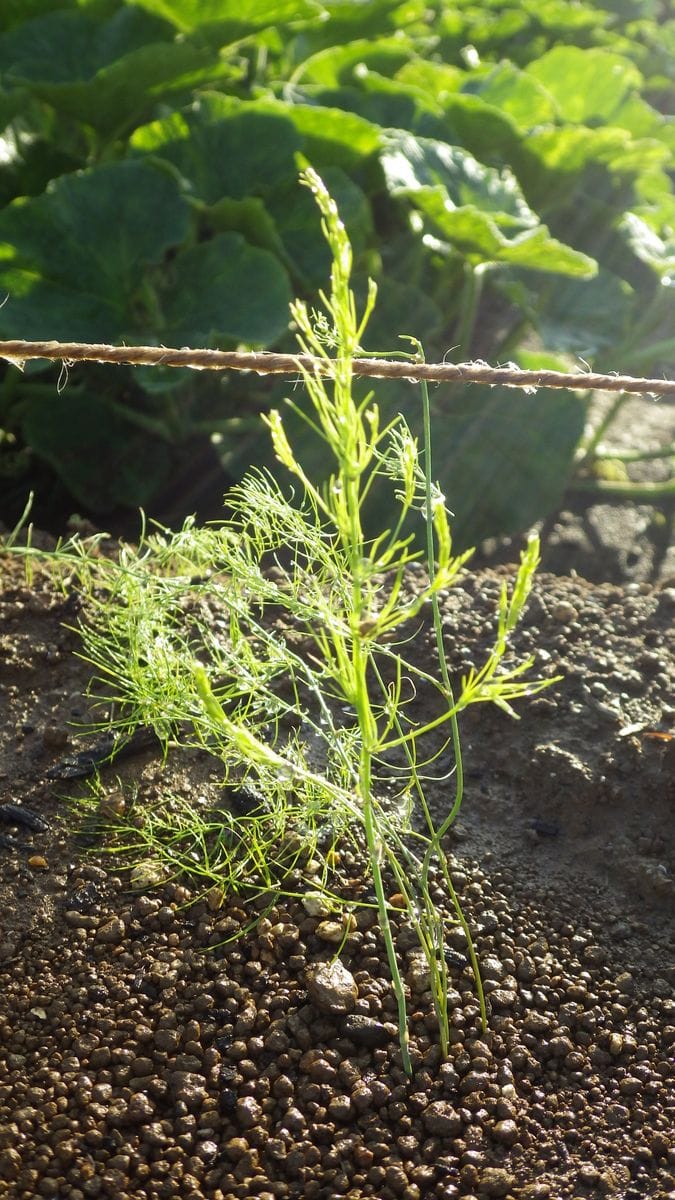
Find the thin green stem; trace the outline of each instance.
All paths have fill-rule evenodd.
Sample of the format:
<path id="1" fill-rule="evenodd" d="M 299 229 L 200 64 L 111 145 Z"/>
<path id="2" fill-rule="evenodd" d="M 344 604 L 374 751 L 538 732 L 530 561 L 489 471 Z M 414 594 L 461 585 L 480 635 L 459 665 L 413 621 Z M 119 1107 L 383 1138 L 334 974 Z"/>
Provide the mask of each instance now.
<path id="1" fill-rule="evenodd" d="M 472 341 L 483 289 L 485 277 L 489 264 L 480 264 L 476 266 L 466 263 L 464 268 L 465 274 L 465 281 L 462 293 L 460 318 L 456 336 L 460 361 L 467 359 L 470 355 Z"/>
<path id="2" fill-rule="evenodd" d="M 607 430 L 611 425 L 628 398 L 626 392 L 620 392 L 613 400 L 608 410 L 588 439 L 580 448 L 576 462 L 577 469 L 589 463 L 593 457 Z M 588 404 L 592 402 L 594 393 L 590 392 L 588 398 Z"/>
<path id="3" fill-rule="evenodd" d="M 432 594 L 432 611 L 437 653 L 442 680 L 451 708 L 450 721 L 455 768 L 455 800 L 448 815 L 439 828 L 435 830 L 426 856 L 423 871 L 426 880 L 430 863 L 430 854 L 434 849 L 443 862 L 441 841 L 458 816 L 463 801 L 464 785 L 462 750 L 454 694 L 448 671 L 442 632 L 442 625 L 438 592 Z M 427 381 L 420 381 L 423 411 L 424 461 L 426 515 L 427 561 L 430 580 L 435 572 L 435 561 L 432 510 L 432 451 L 430 405 Z M 449 885 L 452 903 L 466 936 L 479 999 L 483 1029 L 487 1029 L 487 1015 L 483 985 L 476 954 L 469 929 L 446 868 L 446 881 Z"/>
<path id="4" fill-rule="evenodd" d="M 601 501 L 618 501 L 625 500 L 633 502 L 658 503 L 675 497 L 675 478 L 662 483 L 646 482 L 637 482 L 629 483 L 609 480 L 575 479 L 568 489 L 568 493 L 593 497 Z"/>
<path id="5" fill-rule="evenodd" d="M 596 461 L 608 460 L 626 463 L 631 463 L 669 458 L 675 456 L 675 441 L 668 445 L 650 450 L 630 450 L 601 446 L 596 449 L 594 457 Z"/>

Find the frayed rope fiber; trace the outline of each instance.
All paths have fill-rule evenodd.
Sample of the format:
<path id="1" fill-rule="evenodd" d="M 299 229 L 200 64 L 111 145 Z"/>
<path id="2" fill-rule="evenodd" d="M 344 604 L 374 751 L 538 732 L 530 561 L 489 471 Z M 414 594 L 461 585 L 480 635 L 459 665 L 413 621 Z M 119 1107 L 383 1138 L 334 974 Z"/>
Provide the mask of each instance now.
<path id="1" fill-rule="evenodd" d="M 250 371 L 260 374 L 295 375 L 303 371 L 330 376 L 335 360 L 305 355 L 279 354 L 264 352 L 234 352 L 217 350 L 147 346 L 119 346 L 70 342 L 13 340 L 0 342 L 0 357 L 21 368 L 27 360 L 45 359 L 72 364 L 81 361 L 127 365 L 153 365 L 200 370 L 227 370 Z M 352 360 L 352 375 L 388 379 L 425 380 L 439 382 L 470 383 L 530 389 L 545 388 L 564 388 L 638 393 L 675 394 L 675 380 L 640 378 L 615 374 L 599 374 L 591 372 L 567 373 L 555 371 L 522 370 L 514 366 L 492 367 L 482 362 L 428 364 L 421 362 L 359 357 Z"/>

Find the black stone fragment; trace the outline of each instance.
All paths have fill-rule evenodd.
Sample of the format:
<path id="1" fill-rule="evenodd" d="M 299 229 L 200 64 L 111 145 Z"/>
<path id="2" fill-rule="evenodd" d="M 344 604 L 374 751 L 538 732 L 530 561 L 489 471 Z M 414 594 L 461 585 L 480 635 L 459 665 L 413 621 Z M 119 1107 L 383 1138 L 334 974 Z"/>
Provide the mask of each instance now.
<path id="1" fill-rule="evenodd" d="M 9 804 L 2 804 L 0 807 L 0 820 L 10 824 L 23 826 L 34 831 L 43 832 L 49 829 L 49 823 L 41 816 L 32 810 L 21 805 Z"/>
<path id="2" fill-rule="evenodd" d="M 384 1046 L 392 1040 L 392 1035 L 382 1023 L 372 1018 L 357 1014 L 353 1014 L 345 1017 L 341 1025 L 341 1033 L 357 1045 L 373 1048 L 379 1048 Z"/>

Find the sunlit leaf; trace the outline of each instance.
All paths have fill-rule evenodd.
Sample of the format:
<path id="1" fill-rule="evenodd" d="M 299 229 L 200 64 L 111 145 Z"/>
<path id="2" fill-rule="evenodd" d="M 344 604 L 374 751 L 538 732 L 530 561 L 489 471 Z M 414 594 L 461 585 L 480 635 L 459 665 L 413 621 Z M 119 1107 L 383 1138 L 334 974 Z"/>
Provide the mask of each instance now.
<path id="1" fill-rule="evenodd" d="M 641 85 L 642 77 L 636 66 L 624 57 L 601 49 L 583 49 L 573 46 L 556 46 L 526 68 L 526 74 L 542 85 L 554 99 L 562 116 L 568 121 L 583 123 L 595 119 L 610 119 L 629 93 Z"/>

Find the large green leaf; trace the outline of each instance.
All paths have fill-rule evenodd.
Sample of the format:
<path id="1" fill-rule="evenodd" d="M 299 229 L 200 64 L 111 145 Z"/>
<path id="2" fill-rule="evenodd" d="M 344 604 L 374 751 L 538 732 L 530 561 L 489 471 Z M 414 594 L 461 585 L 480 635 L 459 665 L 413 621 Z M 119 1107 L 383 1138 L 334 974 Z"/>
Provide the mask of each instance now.
<path id="1" fill-rule="evenodd" d="M 667 240 L 659 237 L 649 224 L 633 212 L 626 212 L 620 222 L 620 231 L 636 257 L 652 267 L 664 287 L 675 288 L 675 229 L 671 227 Z"/>
<path id="2" fill-rule="evenodd" d="M 305 60 L 296 72 L 296 82 L 321 84 L 328 87 L 335 87 L 350 83 L 366 70 L 373 70 L 388 76 L 393 75 L 410 57 L 413 52 L 413 45 L 407 38 L 396 36 L 372 40 L 363 38 L 354 42 L 325 49 Z"/>
<path id="3" fill-rule="evenodd" d="M 316 18 L 321 15 L 322 7 L 316 0 L 138 0 L 143 8 L 162 17 L 171 22 L 183 33 L 211 28 L 215 31 L 222 31 L 222 36 L 236 37 L 267 27 Z"/>
<path id="4" fill-rule="evenodd" d="M 325 166 L 325 161 L 353 160 L 355 146 L 348 147 L 350 135 L 368 151 L 376 143 L 377 134 L 370 125 L 339 113 L 267 101 L 245 103 L 225 96 L 202 96 L 190 110 L 137 129 L 129 144 L 137 154 L 159 154 L 177 167 L 195 197 L 209 204 L 216 228 L 223 229 L 228 213 L 236 220 L 245 217 L 241 208 L 237 213 L 224 200 L 246 202 L 263 198 L 268 225 L 264 233 L 269 247 L 274 237 L 281 239 L 283 261 L 293 264 L 294 273 L 303 286 L 314 288 L 324 283 L 329 267 L 329 256 L 312 196 L 297 183 L 296 154 L 302 149 L 318 167 L 337 201 L 357 254 L 364 245 L 373 225 L 370 208 L 361 189 L 338 166 Z M 260 242 L 261 225 L 258 212 L 256 241 Z M 345 155 L 336 154 L 335 145 L 345 145 Z M 306 142 L 300 130 L 307 131 Z"/>
<path id="5" fill-rule="evenodd" d="M 377 304 L 367 328 L 366 341 L 369 352 L 376 353 L 389 350 L 410 351 L 411 346 L 405 337 L 414 336 L 424 344 L 429 344 L 443 328 L 446 322 L 443 314 L 438 306 L 422 289 L 411 282 L 405 283 L 386 275 L 379 281 Z"/>
<path id="6" fill-rule="evenodd" d="M 288 115 L 258 109 L 255 104 L 247 104 L 225 97 L 214 95 L 201 97 L 186 113 L 178 112 L 136 130 L 130 140 L 131 149 L 138 153 L 159 155 L 175 165 L 188 181 L 195 196 L 212 205 L 225 196 L 238 199 L 253 195 L 264 197 L 282 182 L 297 178 L 295 154 L 302 146 L 302 139 Z"/>
<path id="7" fill-rule="evenodd" d="M 108 20 L 101 21 L 78 9 L 53 11 L 54 5 L 46 15 L 27 21 L 0 37 L 0 67 L 9 79 L 46 83 L 68 83 L 93 79 L 98 71 L 122 57 L 166 36 L 168 26 L 136 9 L 124 7 Z"/>
<path id="8" fill-rule="evenodd" d="M 208 50 L 172 40 L 159 40 L 165 29 L 163 24 L 137 10 L 121 10 L 110 20 L 101 24 L 82 12 L 58 12 L 18 27 L 0 39 L 0 64 L 7 63 L 7 78 L 30 85 L 31 92 L 68 117 L 94 127 L 103 134 L 119 133 L 133 119 L 140 119 L 162 96 L 187 90 L 234 73 L 234 68 Z"/>
<path id="9" fill-rule="evenodd" d="M 486 167 L 460 148 L 429 139 L 415 138 L 400 132 L 389 136 L 382 157 L 384 173 L 392 195 L 406 195 L 444 238 L 474 264 L 503 262 L 539 270 L 589 277 L 596 271 L 594 261 L 552 237 L 526 204 L 515 177 L 509 172 Z"/>
<path id="10" fill-rule="evenodd" d="M 23 406 L 22 434 L 34 453 L 48 462 L 65 483 L 75 499 L 87 509 L 97 512 L 109 511 L 119 505 L 131 507 L 145 506 L 165 482 L 171 466 L 170 450 L 166 442 L 156 439 L 150 444 L 147 435 L 126 417 L 123 407 L 93 389 L 77 390 L 67 388 L 61 394 L 55 392 L 49 400 L 28 399 Z"/>
<path id="11" fill-rule="evenodd" d="M 299 35 L 294 61 L 299 62 L 323 48 L 328 48 L 353 41 L 359 38 L 379 39 L 388 34 L 400 30 L 407 34 L 411 24 L 417 19 L 428 17 L 427 7 L 424 0 L 407 0 L 406 4 L 398 0 L 321 0 L 322 17 L 329 18 L 315 20 Z M 423 32 L 427 33 L 427 23 L 425 19 Z"/>
<path id="12" fill-rule="evenodd" d="M 460 145 L 473 154 L 482 162 L 498 165 L 510 164 L 521 142 L 521 136 L 511 115 L 479 96 L 467 94 L 455 94 L 447 97 L 443 102 L 444 116 L 444 140 L 453 144 Z"/>
<path id="13" fill-rule="evenodd" d="M 592 359 L 612 346 L 619 347 L 627 331 L 634 308 L 635 297 L 630 286 L 608 271 L 602 269 L 595 278 L 583 282 L 576 280 L 551 280 L 549 286 L 531 298 L 531 318 L 545 347 L 553 351 L 572 352 L 584 359 Z"/>
<path id="14" fill-rule="evenodd" d="M 209 241 L 178 253 L 167 276 L 162 301 L 164 339 L 169 344 L 208 345 L 219 339 L 265 346 L 275 341 L 288 326 L 291 294 L 288 278 L 276 257 L 264 250 L 249 245 L 239 233 L 218 234 Z"/>
<path id="15" fill-rule="evenodd" d="M 458 92 L 467 78 L 467 73 L 460 68 L 437 62 L 424 60 L 416 57 L 404 65 L 397 73 L 396 78 L 403 82 L 423 89 L 438 102 L 442 103 L 450 96 Z"/>
<path id="16" fill-rule="evenodd" d="M 392 194 L 403 193 L 413 196 L 419 189 L 442 187 L 451 207 L 474 205 L 486 213 L 491 213 L 502 227 L 527 228 L 537 225 L 536 215 L 529 209 L 514 174 L 507 170 L 499 171 L 484 165 L 463 149 L 438 140 L 416 137 L 404 131 L 388 131 L 381 156 L 381 160 L 388 188 Z"/>
<path id="17" fill-rule="evenodd" d="M 7 30 L 14 26 L 54 11 L 54 0 L 4 0 L 0 12 L 0 30 Z M 69 8 L 78 8 L 77 0 L 61 0 L 60 7 L 64 9 Z"/>
<path id="18" fill-rule="evenodd" d="M 598 119 L 609 120 L 629 93 L 642 85 L 642 75 L 634 64 L 622 56 L 600 49 L 583 49 L 573 46 L 557 46 L 526 68 L 526 74 L 544 86 L 554 99 L 563 118 L 569 122 L 583 123 Z"/>
<path id="19" fill-rule="evenodd" d="M 168 250 L 183 243 L 189 227 L 189 208 L 168 168 L 142 161 L 110 164 L 55 180 L 43 196 L 15 201 L 0 214 L 0 289 L 9 297 L 0 311 L 0 328 L 4 336 L 44 339 L 115 341 L 129 334 L 138 324 L 144 267 L 160 263 Z"/>
<path id="20" fill-rule="evenodd" d="M 503 61 L 483 76 L 470 76 L 463 90 L 477 94 L 485 102 L 497 108 L 512 119 L 520 130 L 527 131 L 538 125 L 554 121 L 558 113 L 558 108 L 553 98 L 543 85 L 511 63 Z"/>
<path id="21" fill-rule="evenodd" d="M 453 533 L 458 549 L 477 544 L 488 536 L 521 534 L 560 504 L 563 492 L 573 472 L 575 451 L 584 430 L 586 403 L 572 392 L 542 389 L 532 396 L 514 389 L 471 386 L 460 390 L 453 389 L 446 401 L 442 391 L 436 394 L 433 422 L 433 469 L 441 484 L 451 511 L 455 514 Z"/>
<path id="22" fill-rule="evenodd" d="M 376 153 L 381 146 L 381 131 L 377 126 L 355 114 L 336 108 L 299 103 L 287 104 L 269 102 L 266 106 L 269 110 L 286 113 L 304 139 L 304 151 L 309 160 L 319 168 L 330 165 L 349 170 L 358 167 L 364 159 Z"/>
<path id="23" fill-rule="evenodd" d="M 326 87 L 312 84 L 295 89 L 295 94 L 300 100 L 320 105 L 324 109 L 340 109 L 359 116 L 375 127 L 391 126 L 425 135 L 442 136 L 444 131 L 442 109 L 415 87 L 390 79 L 367 70 L 358 81 L 358 86 Z"/>
<path id="24" fill-rule="evenodd" d="M 499 213 L 496 218 L 474 205 L 452 207 L 443 187 L 416 189 L 412 198 L 416 208 L 431 220 L 436 229 L 472 263 L 508 263 L 533 270 L 551 272 L 589 279 L 597 270 L 595 260 L 552 237 L 544 225 L 522 229 L 514 233 L 506 233 L 500 228 Z"/>
<path id="25" fill-rule="evenodd" d="M 267 204 L 296 273 L 304 287 L 313 291 L 323 286 L 330 269 L 330 259 L 313 198 L 306 188 L 301 189 L 293 178 L 268 197 Z M 322 167 L 321 174 L 337 204 L 356 256 L 360 255 L 372 233 L 372 213 L 363 191 L 339 167 Z"/>
<path id="26" fill-rule="evenodd" d="M 603 177 L 603 202 L 615 206 L 620 212 L 626 205 L 626 186 L 645 172 L 662 167 L 670 158 L 667 146 L 655 139 L 632 139 L 625 130 L 606 126 L 595 129 L 582 126 L 565 125 L 559 128 L 549 127 L 533 130 L 514 153 L 515 168 L 523 190 L 534 207 L 548 211 L 562 208 L 570 202 L 593 206 L 598 190 L 599 175 Z"/>

